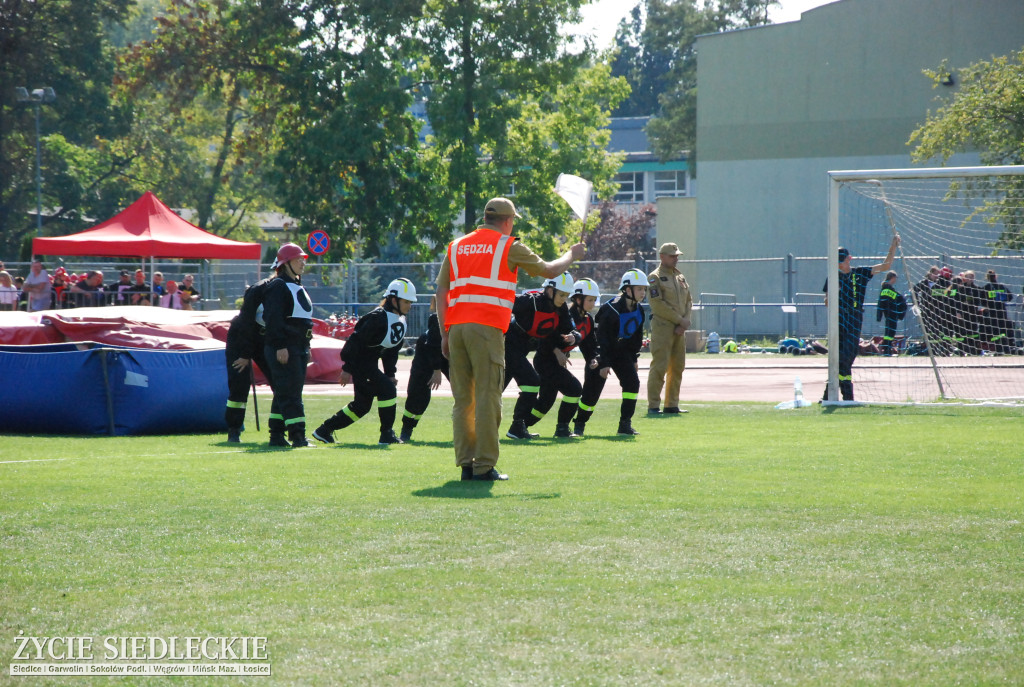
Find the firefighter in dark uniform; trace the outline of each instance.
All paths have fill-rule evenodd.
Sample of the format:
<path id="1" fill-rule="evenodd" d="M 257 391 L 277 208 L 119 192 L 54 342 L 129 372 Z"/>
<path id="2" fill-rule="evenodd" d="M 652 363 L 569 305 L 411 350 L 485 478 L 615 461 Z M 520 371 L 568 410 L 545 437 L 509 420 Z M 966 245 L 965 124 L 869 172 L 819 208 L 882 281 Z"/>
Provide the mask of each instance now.
<path id="1" fill-rule="evenodd" d="M 895 253 L 900 241 L 896 234 L 891 241 L 888 253 L 884 262 L 870 267 L 851 267 L 851 253 L 845 248 L 840 247 L 838 251 L 839 270 L 838 293 L 839 343 L 838 347 L 838 385 L 843 401 L 854 401 L 852 374 L 852 366 L 859 352 L 860 335 L 863 323 L 864 307 L 867 285 L 874 275 L 889 270 L 895 257 Z M 828 281 L 826 280 L 823 290 L 827 306 Z M 828 385 L 826 385 L 822 400 L 828 400 Z"/>
<path id="2" fill-rule="evenodd" d="M 601 306 L 595 319 L 596 335 L 598 347 L 596 374 L 591 374 L 588 366 L 574 432 L 582 434 L 586 423 L 593 413 L 610 371 L 615 373 L 623 390 L 617 434 L 628 436 L 640 434 L 631 425 L 640 387 L 637 362 L 643 341 L 643 327 L 645 316 L 641 303 L 646 295 L 648 280 L 646 275 L 638 269 L 632 269 L 623 274 L 620 284 L 620 295 Z"/>
<path id="3" fill-rule="evenodd" d="M 581 342 L 582 336 L 577 330 L 569 309 L 567 301 L 574 288 L 574 282 L 568 272 L 563 274 L 544 282 L 544 289 L 559 313 L 559 319 L 554 332 L 539 341 L 537 351 L 534 356 L 534 367 L 539 375 L 539 389 L 537 399 L 526 420 L 527 427 L 534 425 L 552 408 L 559 392 L 564 396 L 557 414 L 555 438 L 572 438 L 577 436 L 569 429 L 569 424 L 576 412 L 582 391 L 581 382 L 566 368 L 569 352 Z"/>
<path id="4" fill-rule="evenodd" d="M 528 358 L 529 353 L 538 349 L 540 341 L 555 333 L 565 334 L 572 331 L 572 325 L 564 299 L 561 308 L 554 304 L 556 288 L 548 285 L 553 280 L 547 280 L 542 292 L 528 291 L 516 297 L 513 305 L 510 325 L 505 335 L 505 370 L 504 383 L 505 389 L 514 378 L 519 388 L 519 395 L 513 411 L 513 420 L 506 434 L 508 438 L 520 440 L 535 438 L 540 435 L 528 431 L 527 422 L 533 416 L 532 412 L 540 390 L 540 375 Z M 567 279 L 564 274 L 553 279 Z"/>
<path id="5" fill-rule="evenodd" d="M 228 442 L 238 443 L 243 426 L 252 376 L 251 363 L 257 364 L 269 383 L 271 379 L 270 369 L 264 353 L 265 335 L 265 325 L 262 312 L 265 292 L 276 276 L 271 276 L 248 287 L 245 292 L 239 314 L 232 319 L 227 335 L 225 352 L 227 365 L 228 395 L 224 417 L 228 428 Z M 284 436 L 284 424 L 278 417 L 269 421 L 271 431 Z"/>
<path id="6" fill-rule="evenodd" d="M 575 282 L 570 300 L 570 313 L 579 339 L 578 348 L 584 359 L 584 380 L 593 375 L 598 375 L 598 349 L 594 319 L 590 312 L 595 306 L 599 305 L 600 290 L 595 280 L 584 278 Z M 572 430 L 565 436 L 574 437 L 584 437 L 585 422 L 576 421 Z M 546 399 L 547 387 L 543 379 L 538 405 L 546 404 L 549 409 L 554 401 L 554 392 L 551 395 L 549 404 Z M 582 384 L 579 393 L 580 399 L 570 409 L 577 415 L 582 405 Z M 566 430 L 573 416 L 566 413 Z M 592 412 L 593 408 L 588 406 L 586 409 Z M 564 417 L 560 414 L 559 421 Z"/>
<path id="7" fill-rule="evenodd" d="M 996 353 L 1012 353 L 1016 348 L 1016 338 L 1014 325 L 1008 315 L 1006 305 L 1014 300 L 1014 295 L 1010 293 L 1006 287 L 998 282 L 997 274 L 990 268 L 986 274 L 986 281 L 982 288 L 982 319 L 985 338 Z"/>
<path id="8" fill-rule="evenodd" d="M 340 381 L 342 386 L 353 383 L 354 399 L 340 411 L 323 422 L 313 433 L 313 438 L 325 443 L 335 443 L 333 433 L 351 425 L 369 412 L 374 398 L 377 398 L 380 427 L 379 446 L 404 443 L 393 431 L 396 416 L 397 400 L 396 378 L 398 355 L 406 337 L 407 323 L 406 317 L 417 297 L 415 286 L 408 279 L 399 278 L 391 281 L 384 293 L 384 299 L 380 306 L 360 318 L 340 354 L 343 363 Z"/>
<path id="9" fill-rule="evenodd" d="M 301 277 L 307 256 L 297 244 L 285 243 L 279 250 L 273 267 L 278 275 L 267 287 L 264 297 L 264 319 L 266 327 L 264 352 L 269 365 L 273 398 L 270 415 L 270 445 L 280 447 L 309 447 L 314 445 L 305 437 L 305 420 L 302 396 L 312 337 L 312 303 L 301 283 Z M 282 431 L 282 425 L 288 435 L 287 440 Z"/>
<path id="10" fill-rule="evenodd" d="M 896 272 L 890 270 L 887 274 L 881 289 L 878 301 L 876 305 L 876 321 L 884 321 L 884 328 L 882 344 L 880 350 L 883 355 L 892 355 L 896 353 L 895 338 L 898 322 L 904 319 L 906 311 L 906 301 L 903 295 L 896 290 L 895 286 L 898 276 Z"/>
<path id="11" fill-rule="evenodd" d="M 410 442 L 413 431 L 430 404 L 432 392 L 440 386 L 442 377 L 449 378 L 449 363 L 442 353 L 440 329 L 436 312 L 436 296 L 431 296 L 427 330 L 417 338 L 414 355 L 411 365 L 400 436 L 403 443 Z"/>

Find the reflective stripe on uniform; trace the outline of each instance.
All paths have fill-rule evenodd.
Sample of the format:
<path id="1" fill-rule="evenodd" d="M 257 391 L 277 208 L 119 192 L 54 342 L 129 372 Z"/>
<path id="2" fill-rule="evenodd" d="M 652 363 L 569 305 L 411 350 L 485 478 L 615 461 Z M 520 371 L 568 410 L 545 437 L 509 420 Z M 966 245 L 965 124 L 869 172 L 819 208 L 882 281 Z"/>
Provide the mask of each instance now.
<path id="1" fill-rule="evenodd" d="M 242 402 L 232 401 L 228 400 L 226 404 L 227 407 L 232 408 L 245 409 L 247 406 L 246 402 Z"/>
<path id="2" fill-rule="evenodd" d="M 472 303 L 484 304 L 510 308 L 514 302 L 514 299 L 506 299 L 497 297 L 471 294 L 465 295 L 451 299 L 449 303 L 449 308 L 460 303 L 465 304 Z"/>

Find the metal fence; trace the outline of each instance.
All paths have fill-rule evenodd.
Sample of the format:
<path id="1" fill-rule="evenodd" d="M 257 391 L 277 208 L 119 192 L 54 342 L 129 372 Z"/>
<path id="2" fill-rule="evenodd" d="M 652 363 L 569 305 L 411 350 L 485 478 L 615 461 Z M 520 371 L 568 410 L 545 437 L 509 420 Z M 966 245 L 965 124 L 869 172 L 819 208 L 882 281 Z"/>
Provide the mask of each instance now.
<path id="1" fill-rule="evenodd" d="M 788 256 L 752 259 L 679 260 L 679 269 L 685 274 L 694 295 L 695 310 L 691 319 L 692 328 L 734 339 L 825 338 L 827 326 L 822 287 L 825 280 L 826 262 L 824 258 Z M 319 318 L 359 316 L 376 307 L 387 284 L 396 277 L 408 277 L 416 286 L 421 297 L 409 316 L 410 334 L 424 332 L 429 314 L 429 302 L 440 263 L 384 263 L 349 261 L 341 263 L 321 263 L 311 260 L 302 279 L 314 303 L 314 315 Z M 162 271 L 166 280 L 180 281 L 185 274 L 193 274 L 202 297 L 198 309 L 235 309 L 247 286 L 270 274 L 269 264 L 222 261 L 166 261 L 153 263 L 136 261 L 68 262 L 46 264 L 51 275 L 58 265 L 77 273 L 98 269 L 104 272 L 106 284 L 116 283 L 120 270 L 145 269 L 150 284 L 153 270 Z M 573 277 L 591 277 L 601 286 L 602 302 L 615 296 L 623 273 L 634 266 L 648 272 L 656 268 L 657 261 L 584 261 L 573 266 Z M 874 302 L 869 295 L 865 313 L 863 336 L 881 335 L 883 325 L 875 321 Z M 908 336 L 920 336 L 920 323 L 910 310 L 899 331 Z M 1009 289 L 1019 296 L 1008 310 L 1018 324 L 1022 321 L 1021 284 L 1010 284 Z M 539 287 L 543 281 L 520 272 L 519 289 Z M 29 263 L 6 263 L 11 275 L 28 275 Z M 898 283 L 900 292 L 910 292 L 910 285 Z M 864 257 L 865 265 L 873 258 Z"/>

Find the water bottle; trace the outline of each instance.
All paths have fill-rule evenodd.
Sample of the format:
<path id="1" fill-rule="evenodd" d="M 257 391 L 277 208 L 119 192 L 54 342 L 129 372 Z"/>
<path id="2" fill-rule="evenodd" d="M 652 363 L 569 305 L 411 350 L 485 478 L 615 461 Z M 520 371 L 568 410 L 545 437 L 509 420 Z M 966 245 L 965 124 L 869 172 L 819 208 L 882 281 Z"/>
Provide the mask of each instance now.
<path id="1" fill-rule="evenodd" d="M 807 404 L 804 398 L 802 383 L 799 376 L 795 378 L 794 387 L 794 407 L 803 407 Z"/>
<path id="2" fill-rule="evenodd" d="M 718 354 L 720 351 L 720 336 L 717 332 L 713 331 L 708 335 L 706 346 L 707 353 L 712 354 Z"/>

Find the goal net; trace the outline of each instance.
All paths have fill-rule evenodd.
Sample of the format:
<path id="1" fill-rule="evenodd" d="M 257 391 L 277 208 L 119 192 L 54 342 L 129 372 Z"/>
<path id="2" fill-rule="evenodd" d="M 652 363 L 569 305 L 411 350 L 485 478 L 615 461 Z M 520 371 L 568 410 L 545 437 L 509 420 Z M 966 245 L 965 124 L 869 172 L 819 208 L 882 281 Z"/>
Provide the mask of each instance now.
<path id="1" fill-rule="evenodd" d="M 1024 403 L 1024 355 L 1021 329 L 1024 276 L 1024 166 L 830 172 L 828 274 L 837 276 L 827 281 L 829 372 L 826 402 L 919 403 L 954 401 Z M 896 233 L 901 238 L 890 266 L 885 264 Z"/>

